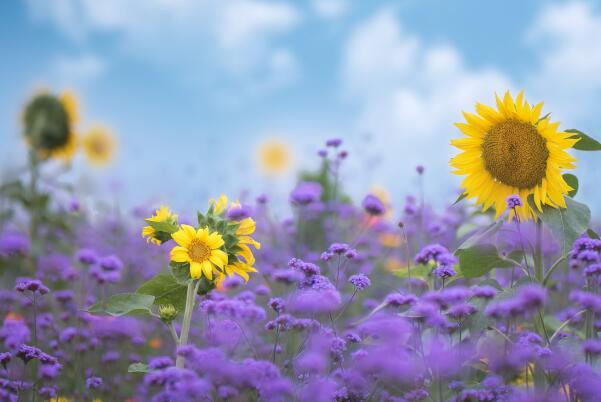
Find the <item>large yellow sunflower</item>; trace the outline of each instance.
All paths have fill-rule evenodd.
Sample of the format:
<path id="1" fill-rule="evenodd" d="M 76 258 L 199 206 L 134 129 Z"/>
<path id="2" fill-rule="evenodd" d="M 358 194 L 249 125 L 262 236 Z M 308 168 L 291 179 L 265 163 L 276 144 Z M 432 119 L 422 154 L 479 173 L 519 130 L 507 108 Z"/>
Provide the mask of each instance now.
<path id="1" fill-rule="evenodd" d="M 224 244 L 222 236 L 216 232 L 210 232 L 208 228 L 203 228 L 196 230 L 191 226 L 183 224 L 178 231 L 172 234 L 172 238 L 179 245 L 172 248 L 170 255 L 172 261 L 182 263 L 189 263 L 190 267 L 190 274 L 193 279 L 198 279 L 203 275 L 209 280 L 213 280 L 213 271 L 219 273 L 228 262 L 228 257 L 226 253 L 220 249 Z"/>
<path id="2" fill-rule="evenodd" d="M 559 122 L 550 122 L 549 114 L 541 117 L 543 103 L 531 106 L 524 99 L 522 90 L 514 100 L 508 90 L 502 100 L 496 95 L 496 109 L 480 103 L 475 104 L 478 115 L 463 112 L 466 122 L 454 124 L 467 136 L 459 139 L 453 139 L 451 144 L 463 151 L 451 159 L 450 165 L 455 169 L 453 173 L 466 176 L 462 183 L 466 198 L 475 198 L 485 211 L 494 206 L 497 218 L 507 209 L 506 198 L 510 195 L 517 194 L 523 199 L 523 206 L 516 208 L 520 219 L 527 220 L 535 217 L 535 213 L 528 203 L 528 198 L 531 194 L 537 209 L 542 213 L 542 206 L 547 205 L 554 208 L 565 208 L 564 196 L 572 189 L 562 177 L 562 169 L 574 169 L 576 159 L 566 152 L 579 140 L 571 138 L 574 134 L 558 131 Z"/>

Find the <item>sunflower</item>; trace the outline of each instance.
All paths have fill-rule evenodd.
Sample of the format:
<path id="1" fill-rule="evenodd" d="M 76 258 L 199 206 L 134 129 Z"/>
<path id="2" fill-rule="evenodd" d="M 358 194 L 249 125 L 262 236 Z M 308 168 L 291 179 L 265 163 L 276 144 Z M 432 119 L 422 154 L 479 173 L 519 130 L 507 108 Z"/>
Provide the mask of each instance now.
<path id="1" fill-rule="evenodd" d="M 276 175 L 281 174 L 288 170 L 291 164 L 291 154 L 287 145 L 287 144 L 279 140 L 272 139 L 261 144 L 259 148 L 259 160 L 262 170 L 269 175 Z"/>
<path id="2" fill-rule="evenodd" d="M 172 224 L 177 226 L 178 215 L 172 213 L 172 211 L 167 207 L 162 205 L 160 208 L 156 210 L 154 215 L 145 220 L 151 222 L 155 222 L 159 223 L 164 222 Z M 152 226 L 149 225 L 142 228 L 142 237 L 146 239 L 146 241 L 157 245 L 161 245 L 166 240 L 170 239 L 170 235 L 168 238 L 166 233 L 159 232 Z"/>
<path id="3" fill-rule="evenodd" d="M 216 232 L 210 232 L 208 228 L 195 229 L 191 226 L 183 224 L 178 231 L 172 234 L 172 238 L 179 245 L 172 248 L 171 253 L 171 261 L 181 263 L 189 263 L 190 267 L 190 274 L 193 279 L 198 279 L 203 275 L 209 280 L 213 280 L 213 271 L 220 272 L 228 262 L 228 256 L 224 251 L 220 249 L 224 244 L 224 240 L 220 234 Z"/>
<path id="4" fill-rule="evenodd" d="M 256 229 L 256 222 L 252 218 L 248 217 L 240 221 L 237 229 L 236 230 L 236 234 L 238 237 L 238 246 L 241 250 L 237 255 L 243 258 L 247 265 L 251 266 L 254 264 L 255 260 L 254 256 L 249 246 L 252 245 L 256 249 L 260 249 L 261 245 L 260 243 L 253 239 L 250 235 L 254 233 Z"/>
<path id="5" fill-rule="evenodd" d="M 82 145 L 84 154 L 90 162 L 92 164 L 99 166 L 107 164 L 112 158 L 114 154 L 116 146 L 115 140 L 109 130 L 101 126 L 95 126 L 90 129 L 82 139 Z"/>
<path id="6" fill-rule="evenodd" d="M 226 277 L 235 275 L 239 275 L 241 277 L 248 283 L 249 277 L 249 273 L 253 272 L 257 272 L 256 268 L 252 267 L 252 266 L 239 261 L 230 264 L 226 265 L 224 269 L 224 272 L 220 274 L 219 278 L 217 280 L 217 285 L 220 285 Z"/>
<path id="7" fill-rule="evenodd" d="M 78 143 L 75 127 L 79 120 L 78 107 L 78 102 L 74 93 L 70 91 L 65 92 L 58 97 L 45 91 L 41 91 L 34 95 L 25 107 L 23 115 L 24 133 L 25 139 L 28 145 L 37 151 L 39 158 L 44 159 L 52 158 L 70 162 L 77 151 Z"/>
<path id="8" fill-rule="evenodd" d="M 555 208 L 566 208 L 564 197 L 571 189 L 562 176 L 562 169 L 574 169 L 576 159 L 566 152 L 579 140 L 572 138 L 573 134 L 558 131 L 559 122 L 551 122 L 549 115 L 541 116 L 543 103 L 532 106 L 524 100 L 523 90 L 514 100 L 508 90 L 502 100 L 496 95 L 497 109 L 479 103 L 475 104 L 478 115 L 463 112 L 466 122 L 455 124 L 467 137 L 452 140 L 451 144 L 463 151 L 452 159 L 450 165 L 455 169 L 453 173 L 466 176 L 462 183 L 466 198 L 474 198 L 484 211 L 494 206 L 497 218 L 507 209 L 506 198 L 510 195 L 517 194 L 526 201 L 531 195 L 537 210 L 541 212 L 544 205 Z M 517 208 L 517 213 L 520 219 L 527 220 L 535 217 L 535 212 L 527 201 Z"/>

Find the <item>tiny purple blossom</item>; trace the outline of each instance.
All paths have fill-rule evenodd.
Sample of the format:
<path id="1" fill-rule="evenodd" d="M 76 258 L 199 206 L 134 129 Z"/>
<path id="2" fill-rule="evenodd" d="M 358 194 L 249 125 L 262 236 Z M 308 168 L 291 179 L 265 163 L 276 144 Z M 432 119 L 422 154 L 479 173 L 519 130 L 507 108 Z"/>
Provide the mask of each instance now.
<path id="1" fill-rule="evenodd" d="M 513 209 L 517 207 L 521 207 L 523 204 L 520 196 L 516 194 L 512 195 L 511 195 L 506 198 L 506 202 L 508 207 L 508 209 Z"/>

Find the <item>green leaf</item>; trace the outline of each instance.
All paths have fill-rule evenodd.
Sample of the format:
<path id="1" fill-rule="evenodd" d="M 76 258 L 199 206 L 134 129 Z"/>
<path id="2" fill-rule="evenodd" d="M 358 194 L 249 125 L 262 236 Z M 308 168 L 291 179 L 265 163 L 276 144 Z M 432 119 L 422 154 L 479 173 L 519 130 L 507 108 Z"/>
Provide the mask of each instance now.
<path id="1" fill-rule="evenodd" d="M 564 131 L 575 134 L 571 137 L 581 139 L 572 147 L 575 149 L 585 151 L 597 151 L 601 150 L 601 145 L 598 141 L 584 133 L 576 129 L 569 129 Z"/>
<path id="2" fill-rule="evenodd" d="M 590 209 L 584 204 L 578 202 L 566 196 L 565 200 L 567 208 L 554 208 L 546 206 L 543 209 L 543 213 L 539 216 L 560 243 L 564 257 L 567 254 L 573 243 L 583 232 L 587 231 L 591 217 Z"/>
<path id="3" fill-rule="evenodd" d="M 178 226 L 172 223 L 166 222 L 165 221 L 159 222 L 150 221 L 149 219 L 146 219 L 147 224 L 156 230 L 154 231 L 161 232 L 165 232 L 171 234 L 175 233 L 178 229 Z"/>
<path id="4" fill-rule="evenodd" d="M 101 301 L 89 307 L 87 311 L 92 314 L 107 314 L 115 317 L 124 315 L 143 314 L 150 314 L 154 300 L 154 296 L 134 293 L 124 293 L 111 296 L 105 301 Z"/>
<path id="5" fill-rule="evenodd" d="M 579 186 L 579 182 L 578 179 L 575 175 L 568 173 L 562 175 L 564 179 L 569 186 L 573 188 L 568 194 L 569 197 L 574 198 L 578 191 Z"/>
<path id="6" fill-rule="evenodd" d="M 395 276 L 402 278 L 409 278 L 407 277 L 415 278 L 426 279 L 430 273 L 433 267 L 425 265 L 419 264 L 410 268 L 408 273 L 407 268 L 399 268 L 394 271 Z"/>
<path id="7" fill-rule="evenodd" d="M 164 305 L 171 304 L 180 312 L 184 310 L 185 306 L 187 287 L 179 282 L 170 273 L 160 273 L 141 285 L 135 293 L 155 296 L 154 297 L 154 305 Z"/>
<path id="8" fill-rule="evenodd" d="M 129 373 L 148 373 L 149 369 L 148 365 L 144 363 L 139 362 L 137 363 L 133 363 L 129 365 L 128 370 Z"/>
<path id="9" fill-rule="evenodd" d="M 457 249 L 456 254 L 458 250 L 465 249 L 469 248 L 477 244 L 488 237 L 493 235 L 500 230 L 503 224 L 503 220 L 499 219 L 491 224 L 485 228 L 477 232 L 465 240 Z"/>
<path id="10" fill-rule="evenodd" d="M 464 249 L 457 250 L 456 254 L 459 259 L 459 264 L 460 270 L 464 277 L 469 278 L 476 278 L 484 275 L 489 272 L 494 268 L 508 268 L 516 265 L 511 262 L 506 260 L 499 256 L 498 252 L 495 246 L 491 244 L 483 244 Z"/>
<path id="11" fill-rule="evenodd" d="M 594 229 L 589 228 L 586 233 L 590 238 L 597 239 L 597 240 L 601 239 L 598 233 L 593 230 Z"/>
<path id="12" fill-rule="evenodd" d="M 458 196 L 458 197 L 452 205 L 453 206 L 457 204 L 468 196 L 467 195 L 466 193 L 463 193 Z"/>
<path id="13" fill-rule="evenodd" d="M 169 263 L 171 274 L 174 278 L 176 282 L 177 282 L 181 285 L 187 286 L 188 283 L 191 279 L 190 272 L 189 263 L 178 263 L 173 261 Z"/>

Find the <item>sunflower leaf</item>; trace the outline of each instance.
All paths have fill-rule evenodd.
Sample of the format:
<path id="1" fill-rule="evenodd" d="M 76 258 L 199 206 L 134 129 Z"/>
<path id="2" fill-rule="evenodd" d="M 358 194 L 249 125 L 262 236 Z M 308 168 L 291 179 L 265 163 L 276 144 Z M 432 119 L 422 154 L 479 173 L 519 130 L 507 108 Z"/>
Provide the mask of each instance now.
<path id="1" fill-rule="evenodd" d="M 173 275 L 166 273 L 160 273 L 144 283 L 139 287 L 136 293 L 154 296 L 154 305 L 166 305 L 171 304 L 180 312 L 184 310 L 186 297 L 187 287 L 176 280 Z"/>
<path id="2" fill-rule="evenodd" d="M 587 231 L 591 217 L 591 212 L 588 206 L 578 202 L 566 196 L 565 200 L 567 208 L 553 208 L 546 205 L 543 209 L 543 213 L 539 216 L 560 243 L 562 252 L 564 256 L 568 253 L 573 243 L 583 232 Z"/>
<path id="3" fill-rule="evenodd" d="M 568 185 L 573 188 L 568 194 L 569 197 L 574 198 L 574 197 L 577 193 L 579 188 L 579 182 L 578 177 L 574 175 L 569 173 L 567 173 L 562 175 L 562 176 Z"/>
<path id="4" fill-rule="evenodd" d="M 500 256 L 496 247 L 491 244 L 482 244 L 471 247 L 457 250 L 456 254 L 459 259 L 459 267 L 461 272 L 465 278 L 476 278 L 484 275 L 489 272 L 494 268 L 509 268 L 516 265 Z"/>
<path id="5" fill-rule="evenodd" d="M 456 256 L 459 250 L 466 249 L 471 247 L 479 243 L 483 240 L 493 235 L 500 230 L 504 222 L 502 219 L 498 219 L 485 228 L 475 233 L 463 241 L 463 243 L 459 246 L 455 252 Z"/>
<path id="6" fill-rule="evenodd" d="M 150 314 L 155 297 L 150 295 L 133 293 L 123 293 L 114 295 L 87 308 L 87 312 L 94 314 L 107 314 L 116 317 L 126 315 Z"/>
<path id="7" fill-rule="evenodd" d="M 575 135 L 571 138 L 577 138 L 581 139 L 572 147 L 575 149 L 585 151 L 597 151 L 601 150 L 601 144 L 595 139 L 580 131 L 576 129 L 567 129 L 566 132 L 572 133 Z"/>
<path id="8" fill-rule="evenodd" d="M 453 204 L 451 205 L 454 206 L 460 202 L 467 197 L 467 195 L 464 191 L 464 193 L 460 194 Z"/>

